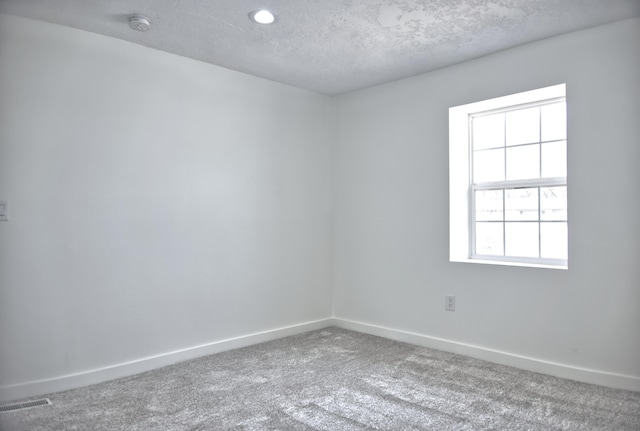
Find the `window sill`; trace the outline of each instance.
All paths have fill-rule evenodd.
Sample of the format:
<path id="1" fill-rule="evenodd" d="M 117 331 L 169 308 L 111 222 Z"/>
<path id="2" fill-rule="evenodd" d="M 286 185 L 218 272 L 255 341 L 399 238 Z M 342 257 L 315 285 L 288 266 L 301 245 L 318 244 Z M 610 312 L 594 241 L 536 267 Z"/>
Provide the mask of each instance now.
<path id="1" fill-rule="evenodd" d="M 540 268 L 545 269 L 564 270 L 568 270 L 568 266 L 564 265 L 554 265 L 533 263 L 523 262 L 505 261 L 499 260 L 490 260 L 476 259 L 467 258 L 463 259 L 450 259 L 450 262 L 455 263 L 463 263 L 484 264 L 489 265 L 510 266 L 521 267 Z"/>

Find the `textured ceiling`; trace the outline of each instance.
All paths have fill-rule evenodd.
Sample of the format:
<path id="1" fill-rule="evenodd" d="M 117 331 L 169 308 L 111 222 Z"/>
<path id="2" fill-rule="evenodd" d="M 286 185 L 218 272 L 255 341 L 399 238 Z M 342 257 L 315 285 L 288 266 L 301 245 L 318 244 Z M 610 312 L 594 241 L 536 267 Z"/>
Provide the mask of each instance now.
<path id="1" fill-rule="evenodd" d="M 64 25 L 110 36 L 329 95 L 335 95 L 422 73 L 525 43 L 576 30 L 640 15 L 640 0 L 240 0 L 0 0 L 0 13 L 16 15 Z M 130 13 L 144 13 L 152 19 L 152 29 L 143 33 L 128 29 L 127 18 Z M 276 14 L 277 22 L 269 27 L 253 23 L 247 18 L 250 11 L 266 7 Z"/>

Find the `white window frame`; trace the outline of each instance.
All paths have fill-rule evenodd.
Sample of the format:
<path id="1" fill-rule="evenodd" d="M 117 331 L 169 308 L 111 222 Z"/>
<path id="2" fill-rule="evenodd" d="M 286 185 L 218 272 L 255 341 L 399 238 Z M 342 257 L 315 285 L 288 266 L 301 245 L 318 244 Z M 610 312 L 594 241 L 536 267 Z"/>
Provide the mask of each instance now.
<path id="1" fill-rule="evenodd" d="M 567 177 L 517 181 L 502 181 L 494 183 L 485 183 L 474 186 L 472 182 L 471 116 L 494 111 L 509 110 L 566 98 L 566 83 L 539 89 L 449 108 L 449 180 L 450 202 L 450 262 L 458 262 L 563 269 L 569 268 L 566 260 L 496 256 L 474 256 L 472 252 L 475 248 L 473 235 L 474 227 L 473 200 L 475 190 L 496 188 L 501 189 L 525 186 L 539 187 L 567 185 Z"/>

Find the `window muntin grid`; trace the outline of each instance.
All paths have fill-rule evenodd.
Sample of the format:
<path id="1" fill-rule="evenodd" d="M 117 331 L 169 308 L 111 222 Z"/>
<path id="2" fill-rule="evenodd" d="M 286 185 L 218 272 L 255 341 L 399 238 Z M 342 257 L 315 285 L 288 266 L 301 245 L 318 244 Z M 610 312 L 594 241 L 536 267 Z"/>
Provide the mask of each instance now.
<path id="1" fill-rule="evenodd" d="M 556 98 L 539 102 L 480 113 L 470 115 L 471 193 L 470 217 L 471 225 L 470 252 L 471 258 L 487 260 L 502 260 L 565 266 L 567 262 L 568 236 L 566 169 L 566 102 L 564 98 Z"/>

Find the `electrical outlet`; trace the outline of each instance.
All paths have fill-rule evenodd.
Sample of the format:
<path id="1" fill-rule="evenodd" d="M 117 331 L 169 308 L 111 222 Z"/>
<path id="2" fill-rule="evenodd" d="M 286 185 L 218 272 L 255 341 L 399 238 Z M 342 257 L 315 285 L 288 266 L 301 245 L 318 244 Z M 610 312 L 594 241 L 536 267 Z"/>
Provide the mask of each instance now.
<path id="1" fill-rule="evenodd" d="M 446 296 L 445 309 L 448 311 L 455 311 L 455 296 L 453 295 L 448 295 Z"/>

